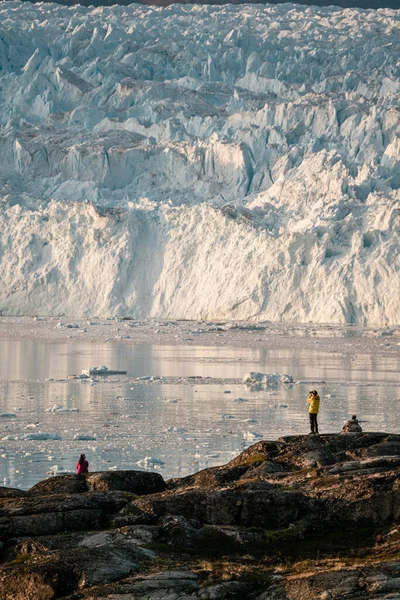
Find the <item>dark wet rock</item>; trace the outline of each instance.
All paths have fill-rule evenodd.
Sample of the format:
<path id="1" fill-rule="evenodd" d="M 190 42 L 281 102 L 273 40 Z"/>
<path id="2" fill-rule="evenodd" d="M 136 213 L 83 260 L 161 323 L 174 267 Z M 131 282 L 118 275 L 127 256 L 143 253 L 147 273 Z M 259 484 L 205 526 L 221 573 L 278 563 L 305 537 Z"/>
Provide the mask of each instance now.
<path id="1" fill-rule="evenodd" d="M 74 494 L 83 493 L 88 491 L 88 487 L 84 473 L 79 475 L 70 474 L 68 475 L 63 475 L 55 476 L 37 483 L 30 489 L 30 493 L 43 495 L 52 494 Z"/>
<path id="2" fill-rule="evenodd" d="M 166 485 L 161 475 L 157 473 L 132 470 L 126 470 L 122 471 L 100 472 L 91 473 L 87 477 L 87 482 L 91 490 L 102 491 L 119 490 L 141 495 L 151 494 L 161 492 L 166 489 Z"/>
<path id="3" fill-rule="evenodd" d="M 139 495 L 150 494 L 163 491 L 166 487 L 165 483 L 161 475 L 157 473 L 132 470 L 123 470 L 125 471 L 98 472 L 76 475 L 72 474 L 55 476 L 38 483 L 30 489 L 30 493 L 42 495 L 53 494 L 73 494 L 84 493 L 90 491 L 125 491 Z"/>
<path id="4" fill-rule="evenodd" d="M 7 498 L 14 497 L 22 497 L 27 495 L 26 491 L 15 488 L 0 487 L 0 498 L 9 497 Z"/>

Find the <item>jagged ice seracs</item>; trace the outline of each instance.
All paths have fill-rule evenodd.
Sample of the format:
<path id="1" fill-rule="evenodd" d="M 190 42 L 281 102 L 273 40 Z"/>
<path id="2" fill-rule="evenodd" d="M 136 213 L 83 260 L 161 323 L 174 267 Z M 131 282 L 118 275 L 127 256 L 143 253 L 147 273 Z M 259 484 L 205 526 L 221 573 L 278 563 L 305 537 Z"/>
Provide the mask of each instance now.
<path id="1" fill-rule="evenodd" d="M 127 315 L 140 318 L 233 319 L 345 323 L 381 326 L 400 323 L 400 262 L 399 253 L 400 193 L 400 12 L 388 9 L 373 11 L 279 5 L 145 7 L 140 5 L 89 8 L 15 2 L 0 3 L 0 279 L 0 309 L 3 314 Z"/>

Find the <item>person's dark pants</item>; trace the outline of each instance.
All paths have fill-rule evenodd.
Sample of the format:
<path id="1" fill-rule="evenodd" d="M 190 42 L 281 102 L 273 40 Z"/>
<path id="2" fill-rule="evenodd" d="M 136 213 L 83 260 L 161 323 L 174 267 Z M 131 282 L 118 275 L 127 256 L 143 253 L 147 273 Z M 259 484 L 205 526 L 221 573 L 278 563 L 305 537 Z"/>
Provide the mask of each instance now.
<path id="1" fill-rule="evenodd" d="M 311 413 L 309 413 L 310 421 L 311 433 L 318 433 L 318 429 L 317 414 Z"/>

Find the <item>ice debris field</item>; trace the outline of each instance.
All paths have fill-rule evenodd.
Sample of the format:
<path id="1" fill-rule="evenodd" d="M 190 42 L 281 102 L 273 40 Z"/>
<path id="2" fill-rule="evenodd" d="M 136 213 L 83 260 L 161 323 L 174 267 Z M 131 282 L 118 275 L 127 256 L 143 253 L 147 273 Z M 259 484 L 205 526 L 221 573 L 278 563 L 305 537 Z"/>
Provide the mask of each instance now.
<path id="1" fill-rule="evenodd" d="M 400 261 L 399 257 L 400 189 L 400 13 L 390 9 L 371 11 L 279 5 L 146 7 L 138 5 L 90 8 L 2 1 L 0 5 L 0 230 L 1 270 L 0 309 L 3 315 L 44 314 L 131 316 L 138 318 L 241 319 L 343 323 L 384 326 L 400 322 Z"/>

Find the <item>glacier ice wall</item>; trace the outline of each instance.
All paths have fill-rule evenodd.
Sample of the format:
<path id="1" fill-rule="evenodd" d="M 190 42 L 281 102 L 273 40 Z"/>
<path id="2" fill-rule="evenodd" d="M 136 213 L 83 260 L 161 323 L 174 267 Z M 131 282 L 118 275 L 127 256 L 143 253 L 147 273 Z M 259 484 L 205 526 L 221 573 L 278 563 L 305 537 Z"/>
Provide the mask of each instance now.
<path id="1" fill-rule="evenodd" d="M 370 11 L 278 5 L 144 7 L 139 5 L 90 8 L 3 1 L 0 5 L 0 308 L 3 314 L 125 315 L 164 318 L 219 318 L 382 325 L 400 323 L 400 78 L 400 12 L 388 10 Z"/>

